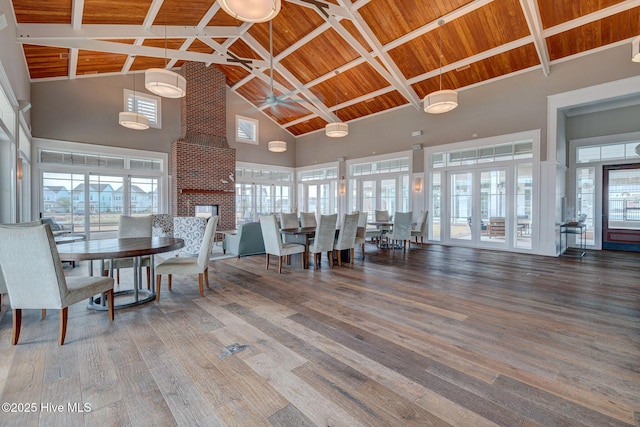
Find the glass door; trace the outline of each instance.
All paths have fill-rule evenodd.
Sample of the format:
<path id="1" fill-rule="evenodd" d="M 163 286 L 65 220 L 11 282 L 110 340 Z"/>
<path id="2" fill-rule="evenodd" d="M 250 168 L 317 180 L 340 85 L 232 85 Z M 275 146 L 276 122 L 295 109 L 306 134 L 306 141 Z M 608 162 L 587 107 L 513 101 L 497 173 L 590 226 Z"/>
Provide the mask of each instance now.
<path id="1" fill-rule="evenodd" d="M 131 204 L 129 189 L 123 185 L 124 181 L 123 177 L 119 176 L 90 175 L 88 188 L 83 188 L 82 195 L 82 202 L 78 203 L 77 208 L 82 210 L 85 217 L 88 213 L 90 230 L 93 239 L 116 237 L 116 233 L 118 229 L 119 217 L 126 212 L 130 212 Z"/>
<path id="2" fill-rule="evenodd" d="M 449 235 L 451 239 L 458 240 L 471 240 L 474 235 L 480 233 L 480 222 L 474 219 L 472 211 L 473 188 L 473 173 L 469 172 L 457 172 L 450 173 L 449 188 Z"/>
<path id="3" fill-rule="evenodd" d="M 603 249 L 631 251 L 640 252 L 640 164 L 632 164 L 628 165 L 619 165 L 603 166 L 603 236 Z"/>

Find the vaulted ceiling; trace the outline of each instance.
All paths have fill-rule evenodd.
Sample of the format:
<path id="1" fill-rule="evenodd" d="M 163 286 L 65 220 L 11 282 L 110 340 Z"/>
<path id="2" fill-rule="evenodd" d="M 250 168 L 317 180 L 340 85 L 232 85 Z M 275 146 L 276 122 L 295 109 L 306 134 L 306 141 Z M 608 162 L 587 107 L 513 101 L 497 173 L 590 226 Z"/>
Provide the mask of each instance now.
<path id="1" fill-rule="evenodd" d="M 550 75 L 555 62 L 625 43 L 640 33 L 640 0 L 284 0 L 281 11 L 272 22 L 273 58 L 270 54 L 269 23 L 252 24 L 239 21 L 226 14 L 215 0 L 13 0 L 18 42 L 22 45 L 31 80 L 38 81 L 127 73 L 154 67 L 177 68 L 187 61 L 198 61 L 218 67 L 225 75 L 229 87 L 297 137 L 321 129 L 329 122 L 354 120 L 409 105 L 421 110 L 423 97 L 437 89 L 463 89 L 531 69 Z M 273 63 L 274 93 L 282 102 L 267 106 L 264 101 L 270 90 L 270 63 Z"/>

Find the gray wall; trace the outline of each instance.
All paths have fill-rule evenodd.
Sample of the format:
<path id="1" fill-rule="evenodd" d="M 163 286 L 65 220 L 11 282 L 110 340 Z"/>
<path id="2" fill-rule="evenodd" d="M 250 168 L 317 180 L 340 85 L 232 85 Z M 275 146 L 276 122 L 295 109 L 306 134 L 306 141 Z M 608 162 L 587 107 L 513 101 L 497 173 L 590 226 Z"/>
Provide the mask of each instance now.
<path id="1" fill-rule="evenodd" d="M 636 105 L 626 107 L 569 117 L 566 120 L 566 136 L 567 140 L 571 140 L 584 138 L 610 135 L 615 134 L 636 132 L 640 131 L 640 105 Z"/>
<path id="2" fill-rule="evenodd" d="M 118 124 L 118 113 L 124 110 L 124 89 L 133 89 L 133 75 L 119 75 L 115 76 L 79 78 L 72 80 L 37 82 L 32 84 L 32 135 L 35 137 L 163 152 L 170 152 L 170 144 L 180 136 L 181 99 L 161 98 L 162 118 L 162 129 L 150 129 L 142 131 L 127 129 Z M 144 73 L 140 72 L 134 75 L 136 91 L 149 94 L 144 88 Z"/>
<path id="3" fill-rule="evenodd" d="M 630 61 L 630 44 L 625 44 L 598 53 L 552 65 L 550 77 L 545 77 L 541 70 L 537 69 L 459 92 L 459 107 L 451 112 L 439 115 L 431 115 L 409 106 L 389 113 L 350 123 L 348 137 L 337 139 L 327 138 L 323 131 L 298 138 L 296 165 L 301 166 L 332 161 L 343 155 L 349 159 L 410 149 L 414 144 L 421 143 L 424 147 L 473 139 L 475 134 L 479 138 L 542 128 L 542 160 L 546 160 L 547 96 L 606 82 L 634 76 L 640 72 L 640 65 Z M 423 130 L 423 135 L 416 138 L 411 137 L 411 131 Z"/>
<path id="4" fill-rule="evenodd" d="M 237 161 L 249 162 L 282 166 L 295 167 L 296 155 L 296 144 L 295 137 L 279 126 L 266 115 L 258 110 L 251 104 L 246 101 L 238 95 L 227 89 L 227 139 L 230 147 L 236 149 L 236 157 Z M 259 145 L 255 145 L 243 143 L 239 143 L 235 141 L 235 119 L 236 115 L 242 116 L 259 120 Z M 275 140 L 283 140 L 287 142 L 287 151 L 282 153 L 273 153 L 268 151 L 267 146 L 268 141 Z"/>

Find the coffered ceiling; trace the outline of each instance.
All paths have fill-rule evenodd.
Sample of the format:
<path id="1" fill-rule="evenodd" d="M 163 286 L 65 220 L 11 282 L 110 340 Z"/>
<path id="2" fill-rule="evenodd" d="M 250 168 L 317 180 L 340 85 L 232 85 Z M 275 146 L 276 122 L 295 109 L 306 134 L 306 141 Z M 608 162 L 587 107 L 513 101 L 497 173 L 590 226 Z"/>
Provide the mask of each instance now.
<path id="1" fill-rule="evenodd" d="M 440 36 L 442 40 L 442 88 L 459 90 L 531 69 L 550 75 L 554 62 L 628 42 L 640 33 L 640 0 L 284 0 L 281 11 L 273 21 L 273 61 L 269 53 L 269 23 L 251 24 L 238 21 L 226 14 L 215 0 L 12 0 L 17 26 L 17 41 L 21 44 L 32 81 L 71 79 L 130 72 L 155 67 L 179 68 L 185 61 L 199 61 L 219 68 L 225 75 L 230 88 L 296 136 L 319 130 L 332 121 L 350 121 L 409 105 L 421 110 L 423 97 L 440 88 Z M 264 103 L 270 87 L 270 61 L 274 70 L 274 93 L 280 98 L 295 101 L 269 106 Z"/>

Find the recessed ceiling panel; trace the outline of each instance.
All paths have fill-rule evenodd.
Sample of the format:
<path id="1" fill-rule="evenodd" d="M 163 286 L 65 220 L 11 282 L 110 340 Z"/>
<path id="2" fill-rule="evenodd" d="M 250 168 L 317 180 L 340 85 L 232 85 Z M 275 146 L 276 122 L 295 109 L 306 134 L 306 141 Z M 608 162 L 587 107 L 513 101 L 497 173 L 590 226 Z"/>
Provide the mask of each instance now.
<path id="1" fill-rule="evenodd" d="M 624 0 L 594 0 L 590 1 L 578 0 L 537 0 L 539 10 L 543 28 L 547 29 L 555 26 L 581 17 L 598 11 L 611 6 L 624 2 Z"/>
<path id="2" fill-rule="evenodd" d="M 78 55 L 76 74 L 78 75 L 89 74 L 114 73 L 121 72 L 124 65 L 129 55 L 81 50 L 79 50 Z"/>
<path id="3" fill-rule="evenodd" d="M 357 98 L 389 86 L 389 82 L 382 77 L 369 63 L 363 63 L 341 73 L 310 88 L 311 91 L 329 107 Z"/>
<path id="4" fill-rule="evenodd" d="M 69 49 L 63 48 L 47 47 L 24 44 L 23 49 L 28 66 L 31 79 L 59 77 L 64 77 L 68 76 Z"/>
<path id="5" fill-rule="evenodd" d="M 57 24 L 70 24 L 72 12 L 72 0 L 53 0 L 49 1 L 35 0 L 14 0 L 12 1 L 17 23 L 34 23 Z M 3 11 L 8 14 L 11 11 Z"/>
<path id="6" fill-rule="evenodd" d="M 130 0 L 111 0 L 107 3 L 103 0 L 84 0 L 83 20 L 83 24 L 112 24 L 135 25 L 142 25 L 150 7 L 152 0 L 140 0 L 133 2 Z"/>
<path id="7" fill-rule="evenodd" d="M 363 117 L 407 104 L 407 100 L 397 91 L 392 91 L 341 109 L 336 112 L 337 116 L 343 121 L 347 121 Z"/>
<path id="8" fill-rule="evenodd" d="M 328 122 L 323 119 L 319 117 L 315 117 L 303 122 L 287 127 L 287 130 L 293 134 L 293 135 L 298 136 L 321 129 L 324 129 Z"/>

